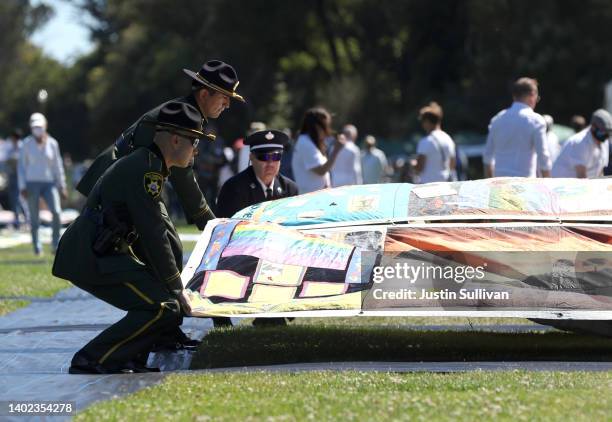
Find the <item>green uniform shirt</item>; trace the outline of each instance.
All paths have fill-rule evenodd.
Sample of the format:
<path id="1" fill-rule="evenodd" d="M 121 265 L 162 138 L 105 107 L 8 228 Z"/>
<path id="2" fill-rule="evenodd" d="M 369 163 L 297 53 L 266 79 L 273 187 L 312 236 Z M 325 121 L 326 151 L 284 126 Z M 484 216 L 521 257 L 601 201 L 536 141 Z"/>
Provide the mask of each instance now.
<path id="1" fill-rule="evenodd" d="M 128 145 L 133 145 L 134 148 L 151 145 L 155 134 L 155 129 L 153 125 L 143 124 L 143 120 L 156 121 L 161 108 L 170 102 L 181 102 L 191 105 L 200 111 L 199 107 L 193 95 L 176 98 L 160 105 L 144 114 L 122 134 L 117 142 L 102 152 L 96 159 L 78 184 L 76 189 L 84 195 L 88 196 L 99 178 L 114 162 L 132 152 Z M 169 178 L 189 221 L 194 222 L 200 230 L 204 229 L 207 221 L 215 217 L 208 205 L 198 185 L 192 167 L 186 168 L 174 168 Z M 206 126 L 205 118 L 202 127 Z"/>
<path id="2" fill-rule="evenodd" d="M 153 144 L 148 148 L 139 148 L 126 157 L 115 162 L 103 175 L 93 188 L 86 204 L 87 209 L 95 209 L 99 205 L 104 208 L 116 203 L 126 206 L 139 237 L 133 248 L 126 248 L 122 253 L 106 256 L 97 256 L 92 249 L 96 234 L 96 223 L 89 213 L 83 213 L 73 222 L 62 237 L 57 251 L 53 269 L 54 275 L 71 281 L 75 284 L 101 284 L 125 282 L 144 277 L 150 278 L 151 274 L 162 283 L 176 286 L 179 280 L 182 267 L 182 248 L 177 232 L 167 216 L 166 210 L 161 198 L 164 182 L 169 174 L 157 145 Z"/>

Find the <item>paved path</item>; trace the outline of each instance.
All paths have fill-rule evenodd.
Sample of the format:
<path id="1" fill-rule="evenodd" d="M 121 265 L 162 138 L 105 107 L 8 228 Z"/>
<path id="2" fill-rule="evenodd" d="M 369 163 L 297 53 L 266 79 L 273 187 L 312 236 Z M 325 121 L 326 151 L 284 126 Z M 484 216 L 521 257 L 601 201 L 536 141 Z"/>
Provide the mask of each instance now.
<path id="1" fill-rule="evenodd" d="M 82 409 L 93 402 L 123 395 L 159 382 L 163 379 L 164 373 L 128 375 L 68 375 L 67 371 L 73 354 L 88 341 L 109 325 L 122 317 L 125 313 L 76 288 L 72 288 L 61 292 L 52 300 L 39 300 L 26 307 L 0 318 L 0 401 L 16 400 L 75 401 L 77 409 Z M 185 352 L 152 355 L 149 363 L 159 365 L 164 371 L 188 369 L 192 354 Z M 191 337 L 202 338 L 212 326 L 210 319 L 186 318 L 183 328 Z M 19 421 L 28 420 L 19 417 Z"/>

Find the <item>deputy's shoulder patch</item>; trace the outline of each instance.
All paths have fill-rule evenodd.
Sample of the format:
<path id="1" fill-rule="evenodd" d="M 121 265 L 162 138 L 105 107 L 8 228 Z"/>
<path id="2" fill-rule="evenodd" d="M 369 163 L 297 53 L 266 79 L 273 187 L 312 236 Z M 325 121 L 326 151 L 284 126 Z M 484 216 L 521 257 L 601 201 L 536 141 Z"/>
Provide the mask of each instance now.
<path id="1" fill-rule="evenodd" d="M 143 183 L 144 183 L 145 192 L 153 198 L 157 198 L 161 194 L 163 186 L 163 178 L 161 174 L 156 172 L 145 172 Z"/>

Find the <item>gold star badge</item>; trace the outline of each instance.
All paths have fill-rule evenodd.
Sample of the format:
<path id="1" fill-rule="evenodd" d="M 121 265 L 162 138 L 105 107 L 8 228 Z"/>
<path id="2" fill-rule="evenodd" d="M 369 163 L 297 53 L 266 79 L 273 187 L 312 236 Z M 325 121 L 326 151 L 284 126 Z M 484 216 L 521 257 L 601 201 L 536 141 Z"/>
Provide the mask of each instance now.
<path id="1" fill-rule="evenodd" d="M 163 185 L 163 178 L 161 174 L 154 172 L 149 172 L 144 175 L 144 186 L 146 193 L 155 199 L 161 194 Z"/>

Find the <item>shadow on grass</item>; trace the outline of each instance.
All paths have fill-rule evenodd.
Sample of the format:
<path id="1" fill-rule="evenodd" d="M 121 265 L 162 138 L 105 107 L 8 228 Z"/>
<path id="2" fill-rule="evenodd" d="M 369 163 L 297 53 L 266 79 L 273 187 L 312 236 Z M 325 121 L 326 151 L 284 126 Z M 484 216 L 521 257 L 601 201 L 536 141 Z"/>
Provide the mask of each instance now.
<path id="1" fill-rule="evenodd" d="M 191 365 L 192 369 L 275 364 L 354 361 L 393 361 L 397 362 L 446 361 L 612 361 L 612 339 L 561 332 L 533 333 L 503 333 L 436 331 L 411 331 L 397 328 L 312 326 L 289 326 L 285 327 L 241 327 L 213 330 L 205 338 Z"/>

